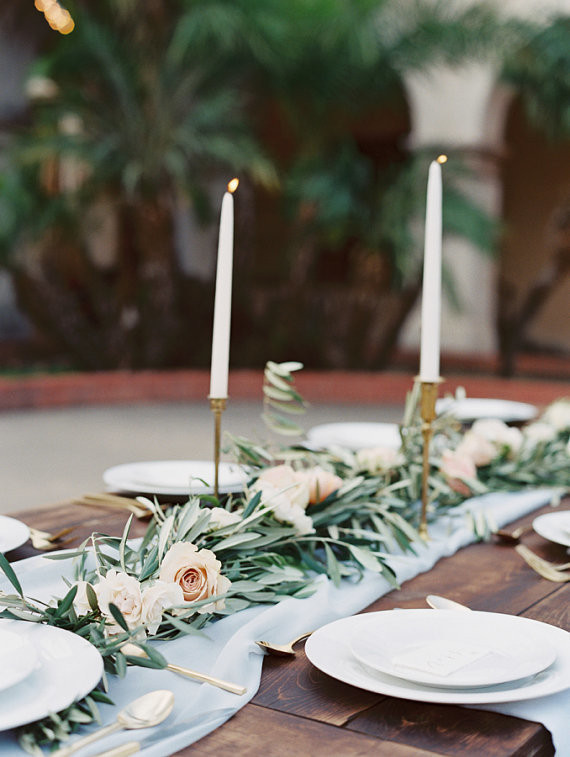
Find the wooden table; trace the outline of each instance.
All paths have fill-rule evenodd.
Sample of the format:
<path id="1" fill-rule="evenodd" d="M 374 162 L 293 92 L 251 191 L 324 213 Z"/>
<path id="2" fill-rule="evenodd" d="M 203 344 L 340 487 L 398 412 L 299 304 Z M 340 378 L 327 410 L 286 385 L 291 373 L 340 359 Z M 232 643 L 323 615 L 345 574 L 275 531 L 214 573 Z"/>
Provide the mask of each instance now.
<path id="1" fill-rule="evenodd" d="M 295 659 L 266 657 L 260 688 L 254 699 L 223 726 L 178 754 L 254 757 L 264 754 L 279 757 L 378 755 L 390 757 L 438 755 L 485 757 L 552 755 L 554 751 L 550 734 L 543 725 L 499 714 L 449 705 L 426 704 L 374 694 L 339 682 L 316 670 L 307 660 L 300 644 Z M 491 543 L 472 545 L 441 561 L 429 572 L 416 577 L 372 604 L 366 611 L 400 608 L 424 608 L 427 593 L 445 595 L 478 610 L 497 611 L 533 618 L 570 630 L 570 584 L 555 584 L 542 579 L 525 564 L 512 547 Z M 18 513 L 16 517 L 31 526 L 53 531 L 65 525 L 75 525 L 76 544 L 96 530 L 119 536 L 127 517 L 121 512 L 64 504 L 49 508 Z M 567 559 L 565 548 L 546 542 L 533 532 L 523 538 L 529 547 L 548 559 L 564 563 Z M 28 543 L 6 555 L 11 561 L 38 554 Z M 528 524 L 544 508 L 512 525 Z M 133 535 L 142 534 L 146 525 L 135 521 Z M 570 508 L 570 497 L 562 505 Z"/>

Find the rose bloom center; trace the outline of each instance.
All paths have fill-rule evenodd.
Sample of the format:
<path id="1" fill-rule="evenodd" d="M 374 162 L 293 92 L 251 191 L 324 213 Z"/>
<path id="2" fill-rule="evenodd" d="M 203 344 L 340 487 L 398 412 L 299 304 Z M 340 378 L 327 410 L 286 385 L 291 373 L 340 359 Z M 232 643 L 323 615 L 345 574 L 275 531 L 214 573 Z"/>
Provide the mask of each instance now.
<path id="1" fill-rule="evenodd" d="M 127 592 L 122 592 L 117 598 L 114 603 L 117 605 L 123 614 L 130 614 L 136 606 L 135 598 Z"/>
<path id="2" fill-rule="evenodd" d="M 189 601 L 197 598 L 201 591 L 206 581 L 206 578 L 202 571 L 196 568 L 186 568 L 178 571 L 175 577 L 176 581 L 182 588 L 185 600 Z"/>

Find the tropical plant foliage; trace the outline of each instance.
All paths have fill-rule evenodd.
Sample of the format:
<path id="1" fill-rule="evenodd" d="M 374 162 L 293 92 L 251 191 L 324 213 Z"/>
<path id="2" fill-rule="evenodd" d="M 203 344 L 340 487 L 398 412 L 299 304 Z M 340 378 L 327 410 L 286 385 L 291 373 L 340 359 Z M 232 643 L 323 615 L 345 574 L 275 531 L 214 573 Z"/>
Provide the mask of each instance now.
<path id="1" fill-rule="evenodd" d="M 33 102 L 28 129 L 14 137 L 0 181 L 0 258 L 15 280 L 20 302 L 32 320 L 84 368 L 160 366 L 207 363 L 209 329 L 198 329 L 191 357 L 179 347 L 191 323 L 211 321 L 211 286 L 187 274 L 183 258 L 194 255 L 184 230 L 191 207 L 194 221 L 215 226 L 217 187 L 239 172 L 247 204 L 253 203 L 251 185 L 281 191 L 289 209 L 289 233 L 270 251 L 239 253 L 252 264 L 236 266 L 236 355 L 261 363 L 269 343 L 278 355 L 304 336 L 300 358 L 313 364 L 382 365 L 417 294 L 417 235 L 412 232 L 422 206 L 426 156 L 398 153 L 388 164 L 377 164 L 359 143 L 354 130 L 372 111 L 401 99 L 402 77 L 436 63 L 456 64 L 493 55 L 498 65 L 530 35 L 523 24 L 500 20 L 487 6 L 386 0 L 289 0 L 176 0 L 141 4 L 125 0 L 76 0 L 68 4 L 77 25 L 72 35 L 52 37 L 33 73 L 56 84 L 52 96 Z M 487 250 L 495 234 L 486 215 L 454 189 L 447 201 L 447 229 L 466 235 Z M 257 263 L 261 257 L 282 260 L 290 252 L 279 292 L 270 294 L 263 324 L 259 321 Z M 352 261 L 341 298 L 321 285 L 318 271 L 345 251 Z M 332 334 L 338 355 L 326 344 L 329 310 L 344 307 L 347 333 Z M 275 314 L 290 313 L 289 333 L 284 335 Z M 393 311 L 384 337 L 379 336 L 384 311 Z M 364 271 L 369 264 L 380 270 L 378 283 Z M 389 298 L 375 309 L 385 290 Z"/>

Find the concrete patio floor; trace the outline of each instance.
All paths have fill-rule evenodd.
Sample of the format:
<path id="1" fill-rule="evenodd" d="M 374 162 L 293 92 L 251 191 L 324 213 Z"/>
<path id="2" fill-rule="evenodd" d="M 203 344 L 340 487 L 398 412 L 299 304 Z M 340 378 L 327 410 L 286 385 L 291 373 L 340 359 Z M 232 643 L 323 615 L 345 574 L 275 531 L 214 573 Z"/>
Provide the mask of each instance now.
<path id="1" fill-rule="evenodd" d="M 107 468 L 118 464 L 138 461 L 180 459 L 211 460 L 213 455 L 213 418 L 207 398 L 209 379 L 207 371 L 159 372 L 54 375 L 0 379 L 0 513 L 17 513 L 25 509 L 44 507 L 87 493 L 105 490 L 102 475 Z M 413 385 L 414 373 L 380 372 L 361 373 L 300 371 L 297 381 L 298 390 L 311 403 L 300 423 L 305 430 L 317 424 L 339 421 L 401 422 L 406 394 Z M 454 392 L 457 386 L 465 387 L 468 397 L 500 398 L 532 403 L 542 408 L 557 398 L 570 395 L 569 380 L 503 379 L 487 374 L 456 375 L 448 374 L 439 394 Z M 261 419 L 263 375 L 258 371 L 235 371 L 230 374 L 230 399 L 222 421 L 223 431 L 261 441 L 272 440 L 278 443 L 286 439 L 270 433 Z"/>
<path id="2" fill-rule="evenodd" d="M 120 405 L 101 405 L 7 411 L 0 413 L 0 513 L 13 514 L 26 509 L 48 506 L 85 493 L 104 491 L 103 472 L 112 465 L 146 460 L 190 459 L 210 460 L 213 453 L 213 418 L 206 401 Z M 339 421 L 371 421 L 400 422 L 404 406 L 390 405 L 329 404 L 311 405 L 300 422 L 305 429 L 321 423 Z M 223 430 L 258 441 L 286 439 L 270 433 L 261 418 L 261 401 L 229 401 L 222 423 Z"/>

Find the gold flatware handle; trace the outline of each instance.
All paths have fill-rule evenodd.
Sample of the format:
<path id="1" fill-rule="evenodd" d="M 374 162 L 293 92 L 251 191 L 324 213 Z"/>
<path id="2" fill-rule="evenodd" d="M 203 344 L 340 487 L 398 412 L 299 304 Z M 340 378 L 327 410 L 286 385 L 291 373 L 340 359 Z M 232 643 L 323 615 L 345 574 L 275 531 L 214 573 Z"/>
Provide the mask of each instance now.
<path id="1" fill-rule="evenodd" d="M 166 669 L 197 681 L 204 682 L 235 694 L 242 695 L 246 693 L 247 689 L 246 687 L 229 682 L 201 673 L 173 664 L 167 664 Z"/>
<path id="2" fill-rule="evenodd" d="M 197 681 L 207 683 L 235 694 L 242 695 L 247 691 L 246 687 L 222 680 L 209 675 L 202 673 L 174 664 L 168 663 L 166 669 Z M 147 653 L 135 643 L 128 642 L 122 645 L 121 650 L 126 656 L 143 657 L 147 658 Z"/>
<path id="3" fill-rule="evenodd" d="M 112 734 L 121 729 L 123 727 L 117 720 L 109 725 L 101 727 L 92 733 L 76 741 L 72 745 L 64 746 L 51 753 L 52 757 L 68 757 L 84 747 L 89 745 L 102 738 Z"/>
<path id="4" fill-rule="evenodd" d="M 518 545 L 514 548 L 527 564 L 538 574 L 542 577 L 553 582 L 570 582 L 570 574 L 562 572 L 540 557 L 533 552 L 524 545 Z"/>
<path id="5" fill-rule="evenodd" d="M 89 506 L 96 507 L 100 506 L 112 508 L 125 509 L 133 513 L 138 518 L 146 518 L 152 515 L 151 511 L 139 504 L 136 500 L 111 494 L 86 494 L 81 497 L 76 499 L 75 502 Z"/>
<path id="6" fill-rule="evenodd" d="M 127 757 L 140 751 L 140 743 L 136 741 L 131 741 L 124 744 L 108 750 L 101 752 L 93 757 Z"/>

